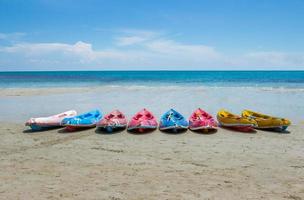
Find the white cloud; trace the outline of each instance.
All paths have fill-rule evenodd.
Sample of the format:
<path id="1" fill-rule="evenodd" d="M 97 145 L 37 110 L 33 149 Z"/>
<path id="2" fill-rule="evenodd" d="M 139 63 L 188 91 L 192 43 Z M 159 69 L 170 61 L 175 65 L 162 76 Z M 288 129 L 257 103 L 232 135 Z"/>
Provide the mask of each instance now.
<path id="1" fill-rule="evenodd" d="M 122 66 L 126 65 L 129 66 L 136 65 L 138 61 L 141 62 L 150 56 L 144 52 L 129 50 L 110 49 L 96 50 L 93 49 L 91 44 L 79 41 L 74 44 L 60 43 L 20 43 L 7 47 L 0 47 L 0 69 L 4 68 L 8 65 L 21 66 L 26 66 L 46 68 L 49 69 L 49 67 L 59 66 L 78 69 L 84 66 L 90 66 L 94 68 L 101 67 Z M 14 60 L 10 58 L 14 56 Z"/>
<path id="2" fill-rule="evenodd" d="M 119 46 L 125 46 L 138 44 L 143 42 L 147 40 L 147 38 L 136 36 L 128 36 L 124 37 L 119 37 L 115 40 L 117 40 L 116 43 Z"/>
<path id="3" fill-rule="evenodd" d="M 212 47 L 204 45 L 193 45 L 177 43 L 177 42 L 170 40 L 158 40 L 147 43 L 144 45 L 150 50 L 160 53 L 175 56 L 186 56 L 190 58 L 195 58 L 201 60 L 212 59 L 216 59 L 220 57 L 220 54 Z"/>
<path id="4" fill-rule="evenodd" d="M 9 46 L 0 47 L 0 69 L 5 70 L 7 66 L 15 66 L 19 69 L 25 66 L 42 69 L 55 69 L 52 67 L 57 66 L 56 70 L 63 69 L 148 69 L 224 69 L 238 69 L 258 67 L 262 67 L 271 69 L 278 66 L 293 67 L 304 67 L 304 53 L 268 52 L 257 52 L 245 53 L 241 55 L 228 56 L 220 52 L 211 46 L 200 44 L 192 44 L 182 43 L 166 38 L 168 36 L 158 32 L 135 30 L 124 30 L 122 36 L 114 38 L 114 42 L 111 48 L 95 50 L 92 44 L 81 41 L 72 44 L 64 43 L 34 43 L 16 42 Z M 0 34 L 0 38 L 7 37 Z"/>
<path id="5" fill-rule="evenodd" d="M 139 36 L 147 38 L 151 38 L 160 36 L 164 34 L 164 32 L 160 31 L 143 30 L 141 29 L 119 29 L 121 30 L 117 30 L 121 33 L 125 35 L 134 36 Z"/>
<path id="6" fill-rule="evenodd" d="M 121 46 L 125 46 L 141 44 L 144 42 L 155 39 L 161 36 L 163 34 L 159 32 L 150 31 L 146 31 L 134 29 L 125 29 L 120 31 L 123 33 L 123 36 L 117 37 L 116 40 L 116 45 Z"/>
<path id="7" fill-rule="evenodd" d="M 289 67 L 298 66 L 304 66 L 304 53 L 296 53 L 276 52 L 270 51 L 268 52 L 254 52 L 246 54 L 245 57 L 246 58 L 248 63 L 255 63 L 264 66 L 291 66 Z"/>
<path id="8" fill-rule="evenodd" d="M 0 40 L 2 40 L 6 38 L 6 34 L 2 33 L 0 33 Z"/>
<path id="9" fill-rule="evenodd" d="M 0 51 L 8 53 L 19 53 L 23 54 L 28 57 L 35 57 L 43 55 L 47 55 L 53 53 L 59 53 L 68 55 L 72 55 L 79 56 L 82 58 L 89 60 L 94 60 L 98 58 L 105 57 L 112 57 L 114 58 L 120 55 L 118 54 L 113 52 L 112 54 L 110 51 L 94 51 L 91 44 L 80 41 L 79 41 L 74 44 L 58 43 L 21 43 L 8 47 L 1 48 Z"/>
<path id="10" fill-rule="evenodd" d="M 0 51 L 12 54 L 21 54 L 30 60 L 34 60 L 37 64 L 40 56 L 44 64 L 46 63 L 47 55 L 64 55 L 71 59 L 78 60 L 82 63 L 88 63 L 99 64 L 105 61 L 109 62 L 116 63 L 129 66 L 140 65 L 146 65 L 153 66 L 155 62 L 158 65 L 171 65 L 178 66 L 193 62 L 196 62 L 205 60 L 213 60 L 219 57 L 219 53 L 214 50 L 214 48 L 203 45 L 193 45 L 183 44 L 170 40 L 162 39 L 160 33 L 149 32 L 134 30 L 123 31 L 129 35 L 116 38 L 117 46 L 110 49 L 94 50 L 92 44 L 81 41 L 76 42 L 75 44 L 57 43 L 17 43 L 11 46 L 0 48 Z M 120 48 L 120 46 L 129 46 L 129 49 Z M 175 59 L 180 63 L 173 63 Z M 130 33 L 135 34 L 135 36 L 131 36 Z M 132 47 L 137 46 L 136 49 Z"/>
<path id="11" fill-rule="evenodd" d="M 17 32 L 13 33 L 0 33 L 0 40 L 16 40 L 21 38 L 26 35 L 25 33 Z"/>

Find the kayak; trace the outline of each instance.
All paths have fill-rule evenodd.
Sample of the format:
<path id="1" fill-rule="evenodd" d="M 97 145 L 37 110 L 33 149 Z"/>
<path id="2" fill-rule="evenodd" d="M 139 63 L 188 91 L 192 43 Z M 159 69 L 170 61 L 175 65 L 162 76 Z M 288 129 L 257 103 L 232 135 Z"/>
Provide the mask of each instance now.
<path id="1" fill-rule="evenodd" d="M 200 108 L 196 109 L 191 115 L 189 119 L 189 129 L 192 130 L 201 130 L 205 131 L 212 130 L 216 129 L 217 125 L 217 123 L 212 116 Z"/>
<path id="2" fill-rule="evenodd" d="M 102 118 L 102 115 L 99 110 L 94 110 L 80 115 L 63 119 L 61 123 L 62 126 L 65 126 L 68 131 L 74 131 L 78 129 L 84 128 L 88 128 L 95 127 L 97 122 Z"/>
<path id="3" fill-rule="evenodd" d="M 62 126 L 61 125 L 61 121 L 65 118 L 68 117 L 72 117 L 77 115 L 77 113 L 75 110 L 71 110 L 62 113 L 46 117 L 31 118 L 24 124 L 27 126 L 32 127 L 30 128 L 34 131 L 37 131 L 49 129 Z"/>
<path id="4" fill-rule="evenodd" d="M 291 123 L 291 121 L 287 119 L 283 118 L 275 117 L 252 111 L 248 110 L 245 110 L 242 112 L 242 116 L 249 119 L 253 119 L 257 124 L 257 128 L 262 129 L 271 129 L 281 131 L 285 131 Z"/>
<path id="5" fill-rule="evenodd" d="M 156 129 L 158 125 L 156 118 L 151 112 L 146 109 L 144 109 L 140 111 L 133 116 L 128 125 L 128 131 L 137 131 L 141 133 L 148 132 L 148 131 Z"/>
<path id="6" fill-rule="evenodd" d="M 127 120 L 124 114 L 118 110 L 115 110 L 110 113 L 104 116 L 104 118 L 97 123 L 97 128 L 103 130 L 107 131 L 108 132 L 112 132 L 118 130 L 122 130 L 126 128 L 127 124 Z"/>
<path id="7" fill-rule="evenodd" d="M 248 131 L 248 132 L 253 130 L 253 128 L 257 127 L 257 123 L 252 119 L 251 119 L 233 114 L 225 110 L 220 110 L 217 115 L 217 118 L 220 126 L 231 128 L 241 131 Z"/>
<path id="8" fill-rule="evenodd" d="M 188 129 L 188 122 L 184 117 L 183 115 L 173 109 L 171 109 L 164 114 L 163 115 L 160 120 L 160 125 L 159 129 L 162 131 L 171 131 L 176 132 Z"/>

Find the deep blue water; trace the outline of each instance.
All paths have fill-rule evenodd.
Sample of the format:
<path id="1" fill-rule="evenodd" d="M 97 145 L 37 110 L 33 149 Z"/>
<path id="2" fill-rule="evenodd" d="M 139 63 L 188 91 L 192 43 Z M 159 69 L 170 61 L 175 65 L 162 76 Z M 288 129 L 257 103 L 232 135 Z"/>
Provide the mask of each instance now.
<path id="1" fill-rule="evenodd" d="M 276 87 L 299 88 L 304 88 L 304 71 L 63 71 L 58 72 L 0 72 L 0 88 L 21 87 L 67 87 L 90 86 L 113 85 L 171 85 L 179 85 L 183 86 L 191 85 L 228 87 L 230 86 L 253 87 Z"/>

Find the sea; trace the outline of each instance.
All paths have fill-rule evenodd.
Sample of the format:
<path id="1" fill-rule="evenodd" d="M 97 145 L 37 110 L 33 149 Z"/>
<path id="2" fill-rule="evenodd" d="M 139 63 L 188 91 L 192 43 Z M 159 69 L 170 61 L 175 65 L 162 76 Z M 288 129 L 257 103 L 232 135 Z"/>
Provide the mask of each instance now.
<path id="1" fill-rule="evenodd" d="M 22 122 L 31 117 L 47 116 L 71 109 L 75 109 L 80 113 L 98 109 L 104 114 L 116 109 L 121 110 L 129 118 L 143 108 L 150 110 L 158 118 L 170 108 L 175 109 L 187 117 L 197 108 L 202 108 L 214 116 L 222 108 L 239 115 L 244 108 L 267 114 L 291 119 L 294 124 L 304 124 L 304 71 L 61 71 L 59 72 L 0 72 L 0 121 L 17 122 Z M 28 91 L 36 91 L 35 95 L 28 95 Z"/>
<path id="2" fill-rule="evenodd" d="M 256 87 L 279 88 L 304 88 L 304 71 L 49 71 L 43 72 L 34 71 L 32 72 L 0 72 L 0 88 L 37 87 L 72 87 L 95 86 L 113 85 L 114 86 L 126 85 L 155 86 L 159 85 L 164 86 L 189 86 L 234 87 Z"/>

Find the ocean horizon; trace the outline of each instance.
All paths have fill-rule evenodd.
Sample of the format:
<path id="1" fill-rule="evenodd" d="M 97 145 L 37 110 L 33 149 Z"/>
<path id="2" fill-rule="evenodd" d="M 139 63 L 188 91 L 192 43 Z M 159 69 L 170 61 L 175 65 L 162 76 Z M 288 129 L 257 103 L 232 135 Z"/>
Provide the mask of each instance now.
<path id="1" fill-rule="evenodd" d="M 171 71 L 166 71 L 26 71 L 0 72 L 0 88 L 39 87 L 75 87 L 98 86 L 120 86 L 124 85 L 157 86 L 195 86 L 218 87 L 260 87 L 283 88 L 304 88 L 304 71 L 231 71 L 213 71 L 209 70 L 199 71 Z"/>

